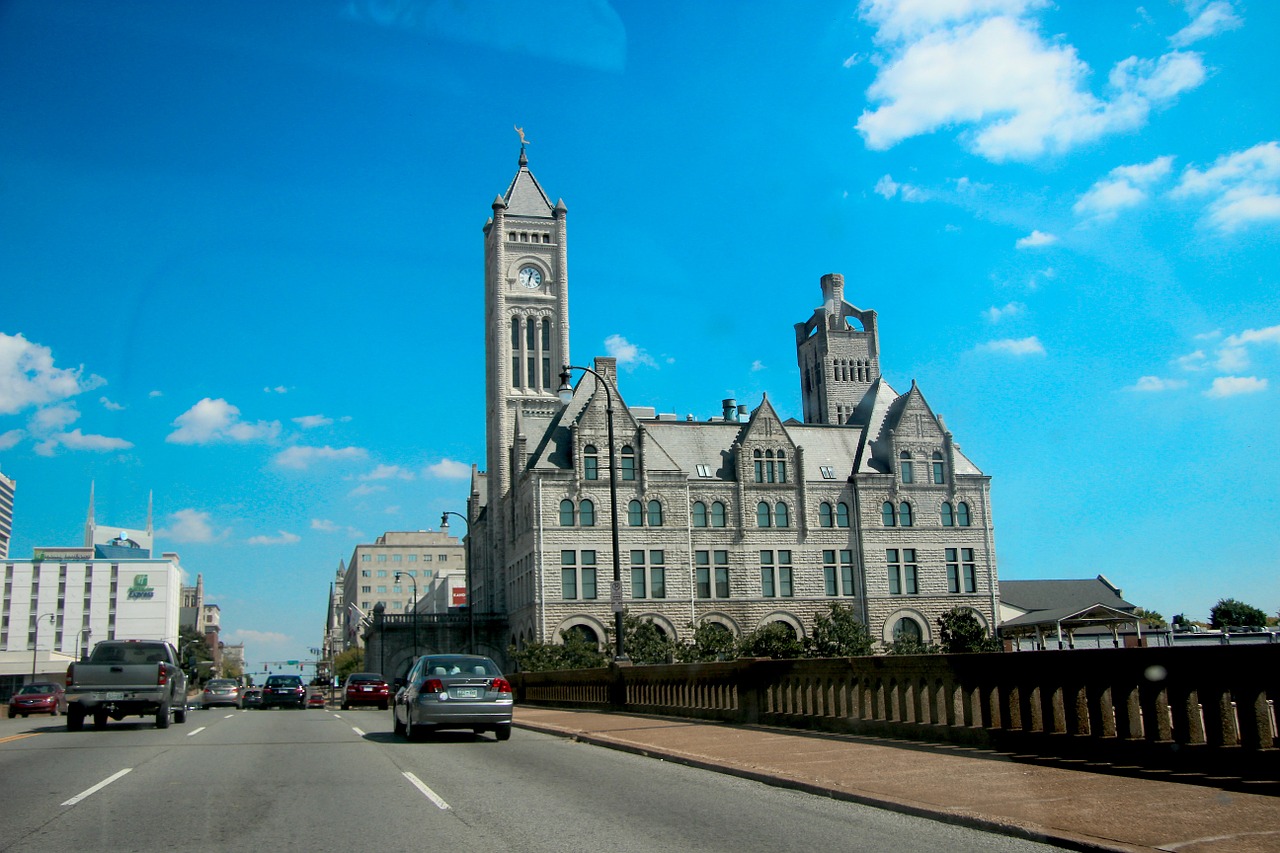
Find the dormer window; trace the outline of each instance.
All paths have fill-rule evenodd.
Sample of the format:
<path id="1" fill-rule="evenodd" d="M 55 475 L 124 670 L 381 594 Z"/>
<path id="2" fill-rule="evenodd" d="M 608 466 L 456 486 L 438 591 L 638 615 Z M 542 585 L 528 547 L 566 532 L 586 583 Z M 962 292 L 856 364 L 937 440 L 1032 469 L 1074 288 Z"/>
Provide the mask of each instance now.
<path id="1" fill-rule="evenodd" d="M 823 479 L 833 479 L 835 478 L 833 466 L 820 466 L 819 469 Z"/>
<path id="2" fill-rule="evenodd" d="M 711 466 L 706 464 L 697 464 L 696 467 L 697 476 L 701 478 L 710 478 L 713 476 Z"/>

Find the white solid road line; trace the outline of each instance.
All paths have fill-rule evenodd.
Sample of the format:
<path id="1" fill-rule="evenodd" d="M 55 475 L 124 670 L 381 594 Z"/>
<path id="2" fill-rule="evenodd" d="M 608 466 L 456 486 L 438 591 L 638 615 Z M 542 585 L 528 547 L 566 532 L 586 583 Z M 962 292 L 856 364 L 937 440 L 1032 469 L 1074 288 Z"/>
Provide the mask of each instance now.
<path id="1" fill-rule="evenodd" d="M 198 734 L 206 729 L 207 727 L 201 726 L 188 733 L 186 737 L 191 737 Z"/>
<path id="2" fill-rule="evenodd" d="M 365 737 L 366 733 L 360 729 L 356 727 L 352 727 L 352 730 L 356 733 L 361 737 Z"/>
<path id="3" fill-rule="evenodd" d="M 61 806 L 69 806 L 74 805 L 105 787 L 121 777 L 129 773 L 134 768 L 125 768 L 81 793 L 62 803 Z"/>
<path id="4" fill-rule="evenodd" d="M 404 777 L 410 781 L 419 791 L 436 805 L 441 810 L 450 810 L 450 805 L 440 797 L 412 773 L 408 771 L 403 771 Z"/>

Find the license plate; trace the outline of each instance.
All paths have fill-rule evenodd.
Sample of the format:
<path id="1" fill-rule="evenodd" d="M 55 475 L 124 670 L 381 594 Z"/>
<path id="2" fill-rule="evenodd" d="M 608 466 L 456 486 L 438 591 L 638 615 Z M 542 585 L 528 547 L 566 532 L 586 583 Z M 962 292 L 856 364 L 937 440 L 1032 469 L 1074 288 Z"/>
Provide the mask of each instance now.
<path id="1" fill-rule="evenodd" d="M 374 688 L 366 686 L 360 689 L 364 692 L 372 692 Z"/>
<path id="2" fill-rule="evenodd" d="M 458 698 L 479 698 L 480 692 L 478 688 L 455 688 L 454 695 Z"/>
<path id="3" fill-rule="evenodd" d="M 112 692 L 108 692 L 104 695 L 107 701 L 121 701 L 125 699 L 124 692 L 114 691 Z"/>

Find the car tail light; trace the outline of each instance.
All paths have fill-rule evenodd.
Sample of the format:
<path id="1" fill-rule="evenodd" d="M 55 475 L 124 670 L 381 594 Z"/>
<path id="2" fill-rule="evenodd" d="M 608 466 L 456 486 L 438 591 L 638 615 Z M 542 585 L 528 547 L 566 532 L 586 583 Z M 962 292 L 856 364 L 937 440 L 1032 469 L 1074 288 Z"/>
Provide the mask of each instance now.
<path id="1" fill-rule="evenodd" d="M 65 680 L 66 687 L 70 688 L 73 686 L 74 676 L 73 674 L 74 670 L 74 664 L 70 664 L 68 667 Z"/>
<path id="2" fill-rule="evenodd" d="M 430 678 L 423 684 L 422 692 L 429 693 L 441 693 L 445 691 L 443 683 L 439 678 Z"/>
<path id="3" fill-rule="evenodd" d="M 157 686 L 166 686 L 168 679 L 168 673 L 163 663 L 158 664 L 158 673 Z"/>
<path id="4" fill-rule="evenodd" d="M 511 693 L 512 689 L 510 683 L 504 678 L 498 677 L 493 680 L 491 687 L 492 690 L 501 693 Z"/>

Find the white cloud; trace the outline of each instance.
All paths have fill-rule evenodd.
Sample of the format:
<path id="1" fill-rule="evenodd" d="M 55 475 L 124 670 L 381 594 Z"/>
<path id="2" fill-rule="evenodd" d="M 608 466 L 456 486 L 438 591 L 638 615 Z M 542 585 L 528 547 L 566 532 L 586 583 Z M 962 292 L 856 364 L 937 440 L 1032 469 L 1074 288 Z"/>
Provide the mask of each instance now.
<path id="1" fill-rule="evenodd" d="M 1018 302 L 1011 302 L 1002 307 L 993 306 L 987 309 L 982 315 L 991 323 L 997 323 L 1003 320 L 1021 316 L 1025 311 L 1025 305 Z"/>
<path id="2" fill-rule="evenodd" d="M 364 459 L 367 455 L 367 451 L 361 448 L 350 446 L 343 448 L 335 448 L 326 445 L 322 447 L 306 446 L 295 446 L 287 448 L 276 455 L 273 461 L 280 467 L 302 470 L 306 469 L 313 463 L 319 461 Z"/>
<path id="3" fill-rule="evenodd" d="M 99 401 L 103 407 L 110 411 L 121 411 L 125 409 L 124 405 L 114 402 L 105 396 L 101 396 Z"/>
<path id="4" fill-rule="evenodd" d="M 42 408 L 33 414 L 29 421 L 29 428 L 38 433 L 45 433 L 60 430 L 79 419 L 80 414 L 74 403 L 63 403 L 58 405 Z"/>
<path id="5" fill-rule="evenodd" d="M 929 197 L 929 193 L 917 186 L 910 184 L 900 184 L 894 181 L 891 175 L 887 174 L 878 180 L 874 188 L 876 193 L 887 199 L 891 199 L 896 195 L 900 195 L 901 199 L 906 202 L 917 203 L 927 201 Z"/>
<path id="6" fill-rule="evenodd" d="M 185 509 L 169 514 L 169 525 L 156 531 L 157 538 L 168 539 L 178 543 L 207 543 L 217 541 L 229 534 L 229 529 L 217 533 L 211 523 L 209 513 L 192 509 Z"/>
<path id="7" fill-rule="evenodd" d="M 1205 392 L 1206 396 L 1213 398 L 1222 398 L 1265 391 L 1268 387 L 1268 382 L 1266 378 L 1228 376 L 1215 378 L 1209 390 Z"/>
<path id="8" fill-rule="evenodd" d="M 877 28 L 879 73 L 866 93 L 871 106 L 863 112 L 856 125 L 871 150 L 885 150 L 910 137 L 958 126 L 970 149 L 989 160 L 1032 159 L 1049 152 L 1063 152 L 1106 135 L 1142 126 L 1153 108 L 1200 84 L 1206 76 L 1199 54 L 1173 51 L 1153 61 L 1132 57 L 1117 63 L 1110 74 L 1108 99 L 1099 99 L 1086 88 L 1091 71 L 1070 44 L 1045 39 L 1031 14 L 1051 5 L 1040 0 L 863 0 L 860 17 Z"/>
<path id="9" fill-rule="evenodd" d="M 312 519 L 310 523 L 310 528 L 317 531 L 329 533 L 343 533 L 349 536 L 356 537 L 361 536 L 361 532 L 350 526 L 339 525 L 331 520 L 325 519 Z"/>
<path id="10" fill-rule="evenodd" d="M 1280 344 L 1280 324 L 1262 329 L 1249 329 L 1237 334 L 1231 335 L 1225 339 L 1224 346 L 1240 346 L 1248 344 L 1263 343 Z"/>
<path id="11" fill-rule="evenodd" d="M 37 440 L 35 451 L 39 456 L 52 457 L 60 446 L 73 451 L 80 450 L 106 452 L 132 448 L 134 444 L 124 439 L 94 434 L 85 434 L 78 428 L 66 433 L 65 428 L 81 417 L 74 403 L 66 402 L 38 409 L 29 420 L 28 428 L 33 438 Z"/>
<path id="12" fill-rule="evenodd" d="M 1239 346 L 1224 346 L 1218 350 L 1214 365 L 1217 370 L 1224 372 L 1233 372 L 1245 369 L 1249 366 L 1250 361 L 1247 349 Z"/>
<path id="13" fill-rule="evenodd" d="M 378 485 L 371 485 L 367 483 L 362 483 L 349 492 L 349 496 L 364 496 L 380 492 L 386 491 L 386 486 Z"/>
<path id="14" fill-rule="evenodd" d="M 879 179 L 874 188 L 875 193 L 887 199 L 891 199 L 897 192 L 899 185 L 892 179 L 891 175 L 887 174 Z"/>
<path id="15" fill-rule="evenodd" d="M 71 450 L 85 450 L 101 452 L 133 448 L 134 444 L 122 438 L 116 438 L 93 434 L 82 434 L 78 427 L 73 431 L 56 436 L 58 443 Z"/>
<path id="16" fill-rule="evenodd" d="M 287 635 L 276 632 L 259 631 L 250 629 L 239 629 L 228 632 L 227 637 L 228 641 L 237 644 L 243 643 L 250 646 L 259 647 L 269 644 L 281 645 L 289 642 L 291 638 Z"/>
<path id="17" fill-rule="evenodd" d="M 1108 177 L 1098 181 L 1078 199 L 1072 209 L 1077 215 L 1102 220 L 1114 219 L 1120 210 L 1140 205 L 1149 198 L 1148 190 L 1170 172 L 1174 157 L 1165 155 L 1146 163 L 1116 167 L 1109 172 Z"/>
<path id="18" fill-rule="evenodd" d="M 1243 25 L 1243 21 L 1236 15 L 1230 3 L 1225 0 L 1217 0 L 1204 7 L 1193 21 L 1169 39 L 1170 43 L 1175 47 L 1184 47 L 1200 40 L 1231 30 L 1237 29 Z"/>
<path id="19" fill-rule="evenodd" d="M 250 537 L 247 541 L 247 544 L 255 546 L 261 545 L 268 546 L 297 544 L 301 539 L 298 535 L 285 531 L 281 530 L 276 537 L 262 535 Z"/>
<path id="20" fill-rule="evenodd" d="M 331 425 L 333 420 L 323 415 L 318 414 L 298 417 L 293 418 L 292 421 L 304 429 L 309 429 L 317 427 Z"/>
<path id="21" fill-rule="evenodd" d="M 289 389 L 284 386 L 275 386 L 273 387 L 264 387 L 263 389 L 264 393 L 287 394 Z"/>
<path id="22" fill-rule="evenodd" d="M 76 368 L 61 368 L 55 367 L 51 348 L 30 342 L 22 334 L 12 335 L 0 333 L 0 415 L 13 414 L 33 406 L 41 406 L 61 401 L 105 384 L 106 380 L 96 375 L 83 376 L 83 365 Z"/>
<path id="23" fill-rule="evenodd" d="M 1025 237 L 1018 239 L 1015 244 L 1015 249 L 1034 248 L 1055 244 L 1059 238 L 1055 235 L 1037 230 L 1033 230 L 1030 234 Z"/>
<path id="24" fill-rule="evenodd" d="M 390 479 L 413 480 L 415 476 L 412 472 L 395 465 L 379 464 L 371 472 L 359 476 L 360 480 L 365 481 Z"/>
<path id="25" fill-rule="evenodd" d="M 158 398 L 164 396 L 162 391 L 158 390 L 153 390 L 148 393 L 149 398 Z"/>
<path id="26" fill-rule="evenodd" d="M 429 476 L 441 479 L 463 480 L 471 477 L 471 466 L 463 462 L 447 459 L 443 459 L 439 462 L 426 466 L 425 473 Z"/>
<path id="27" fill-rule="evenodd" d="M 1172 193 L 1175 198 L 1208 197 L 1206 222 L 1225 234 L 1254 224 L 1280 221 L 1280 144 L 1272 141 L 1256 145 L 1249 149 L 1222 156 L 1211 166 L 1202 171 L 1191 166 L 1186 169 L 1179 184 Z"/>
<path id="28" fill-rule="evenodd" d="M 200 445 L 222 442 L 236 442 L 271 441 L 278 437 L 281 425 L 276 421 L 251 423 L 240 419 L 240 409 L 223 399 L 203 398 L 172 422 L 178 428 L 166 437 L 166 442 L 189 445 Z"/>
<path id="29" fill-rule="evenodd" d="M 23 429 L 13 429 L 4 433 L 0 433 L 0 450 L 7 450 L 17 445 L 27 434 Z"/>
<path id="30" fill-rule="evenodd" d="M 752 362 L 750 369 L 751 372 L 759 372 L 765 370 L 766 368 L 764 364 L 761 360 L 757 359 Z"/>
<path id="31" fill-rule="evenodd" d="M 630 342 L 621 335 L 613 334 L 606 338 L 604 343 L 606 351 L 609 355 L 617 359 L 618 366 L 633 370 L 637 365 L 656 366 L 655 362 L 651 356 L 641 348 Z"/>
<path id="32" fill-rule="evenodd" d="M 1184 388 L 1187 384 L 1186 380 L 1166 379 L 1154 376 L 1141 376 L 1134 385 L 1127 388 L 1126 390 L 1141 392 L 1159 392 Z"/>
<path id="33" fill-rule="evenodd" d="M 1045 351 L 1043 346 L 1036 336 L 1031 336 L 1023 339 L 1005 339 L 987 342 L 977 347 L 979 351 L 991 352 L 1017 356 L 1045 355 Z"/>

